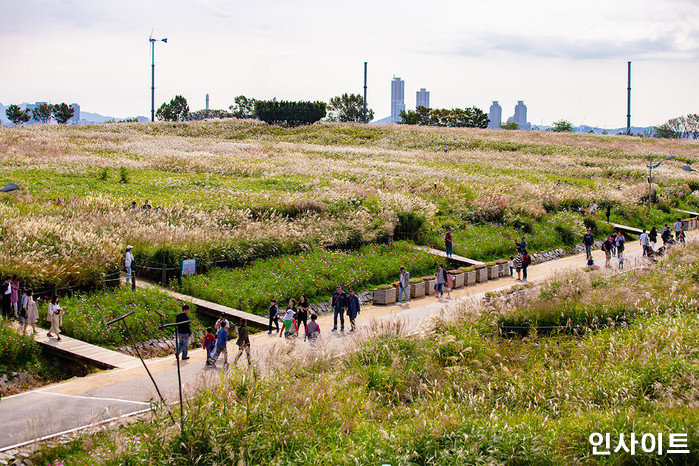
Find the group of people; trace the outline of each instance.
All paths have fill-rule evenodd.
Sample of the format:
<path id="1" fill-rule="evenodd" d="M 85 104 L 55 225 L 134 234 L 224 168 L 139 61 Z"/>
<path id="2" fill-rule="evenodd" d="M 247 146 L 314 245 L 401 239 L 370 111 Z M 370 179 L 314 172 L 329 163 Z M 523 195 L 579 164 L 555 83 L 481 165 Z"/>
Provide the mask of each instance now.
<path id="1" fill-rule="evenodd" d="M 304 340 L 315 341 L 320 335 L 321 330 L 317 322 L 317 314 L 310 308 L 310 304 L 306 295 L 302 293 L 297 306 L 297 301 L 293 298 L 289 300 L 287 307 L 283 313 L 280 311 L 275 299 L 270 299 L 270 303 L 268 311 L 269 315 L 269 323 L 268 334 L 272 334 L 273 324 L 280 337 L 283 335 L 287 338 L 292 338 L 298 336 L 301 325 L 303 324 L 304 330 Z M 279 320 L 281 316 L 282 320 L 282 326 L 280 331 Z M 308 321 L 310 315 L 311 322 Z"/>
<path id="2" fill-rule="evenodd" d="M 513 276 L 516 270 L 517 276 L 517 281 L 527 281 L 528 277 L 527 270 L 532 261 L 531 257 L 527 250 L 527 244 L 524 235 L 519 242 L 515 238 L 514 242 L 517 249 L 516 256 L 510 256 L 508 262 L 508 266 L 510 270 L 510 276 Z"/>
<path id="3" fill-rule="evenodd" d="M 32 289 L 25 289 L 21 297 L 19 296 L 20 284 L 17 274 L 11 277 L 9 275 L 0 286 L 0 293 L 2 296 L 2 318 L 8 320 L 13 319 L 18 320 L 22 328 L 22 333 L 26 334 L 28 327 L 31 326 L 33 336 L 39 333 L 35 325 L 39 321 L 38 304 L 39 299 L 34 300 L 34 293 Z M 50 323 L 50 329 L 46 336 L 51 337 L 55 336 L 59 342 L 62 340 L 60 336 L 60 325 L 62 325 L 63 308 L 59 304 L 59 297 L 55 294 L 49 302 L 46 320 Z"/>
<path id="4" fill-rule="evenodd" d="M 153 208 L 149 201 L 150 200 L 145 200 L 144 204 L 140 209 L 141 213 L 146 214 L 150 214 L 153 210 Z M 138 212 L 139 208 L 137 206 L 137 202 L 133 200 L 129 210 L 132 212 Z M 155 213 L 159 215 L 162 211 L 162 208 L 158 205 L 155 209 Z"/>

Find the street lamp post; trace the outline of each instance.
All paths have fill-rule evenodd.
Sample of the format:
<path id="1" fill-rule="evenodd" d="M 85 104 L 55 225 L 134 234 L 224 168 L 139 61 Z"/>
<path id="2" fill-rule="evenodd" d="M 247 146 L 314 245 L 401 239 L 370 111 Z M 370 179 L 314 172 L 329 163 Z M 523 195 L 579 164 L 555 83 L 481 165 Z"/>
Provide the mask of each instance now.
<path id="1" fill-rule="evenodd" d="M 150 36 L 149 41 L 151 44 L 152 66 L 151 104 L 151 121 L 154 121 L 155 116 L 154 99 L 154 93 L 155 89 L 154 82 L 155 69 L 154 56 L 154 46 L 155 42 L 160 41 L 167 43 L 167 38 L 159 39 L 161 40 L 151 38 Z"/>
<path id="2" fill-rule="evenodd" d="M 649 170 L 649 175 L 648 179 L 649 185 L 648 208 L 649 217 L 651 212 L 651 205 L 652 183 L 653 179 L 652 178 L 652 170 L 660 166 L 662 162 L 668 160 L 672 160 L 676 157 L 670 156 L 663 159 L 653 166 L 652 154 L 649 154 L 649 164 L 646 166 Z"/>

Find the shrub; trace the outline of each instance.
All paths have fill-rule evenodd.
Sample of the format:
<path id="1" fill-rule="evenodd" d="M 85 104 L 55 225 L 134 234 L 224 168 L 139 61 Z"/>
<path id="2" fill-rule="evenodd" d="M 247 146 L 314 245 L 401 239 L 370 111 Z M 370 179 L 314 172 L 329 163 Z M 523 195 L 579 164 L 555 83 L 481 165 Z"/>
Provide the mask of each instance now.
<path id="1" fill-rule="evenodd" d="M 119 169 L 120 184 L 121 183 L 127 183 L 129 180 L 128 173 L 127 169 L 123 166 L 122 165 Z"/>
<path id="2" fill-rule="evenodd" d="M 533 232 L 533 227 L 531 222 L 520 218 L 515 218 L 512 222 L 512 226 L 518 230 L 521 230 L 523 233 L 530 234 Z"/>
<path id="3" fill-rule="evenodd" d="M 501 223 L 509 206 L 509 202 L 507 197 L 499 195 L 489 195 L 487 196 L 481 196 L 473 200 L 471 203 L 472 210 L 470 216 L 470 220 L 475 223 L 486 222 L 490 222 Z"/>
<path id="4" fill-rule="evenodd" d="M 289 126 L 295 126 L 315 123 L 326 116 L 326 104 L 323 102 L 298 102 L 282 101 L 278 102 L 274 101 L 255 101 L 255 116 L 261 120 L 271 124 L 275 124 Z"/>
<path id="5" fill-rule="evenodd" d="M 592 218 L 587 216 L 583 218 L 583 222 L 586 229 L 588 228 L 591 229 L 592 233 L 597 233 L 598 231 L 598 227 L 597 222 Z"/>
<path id="6" fill-rule="evenodd" d="M 572 230 L 568 227 L 563 225 L 556 225 L 555 230 L 559 235 L 561 240 L 564 244 L 568 246 L 572 245 L 576 243 L 576 236 Z"/>
<path id="7" fill-rule="evenodd" d="M 425 217 L 415 212 L 397 212 L 398 224 L 396 227 L 396 239 L 415 239 L 425 223 Z"/>
<path id="8" fill-rule="evenodd" d="M 21 369 L 28 365 L 36 362 L 41 351 L 38 343 L 34 341 L 32 336 L 27 336 L 17 333 L 13 327 L 5 320 L 0 320 L 0 374 L 4 373 L 10 370 Z"/>

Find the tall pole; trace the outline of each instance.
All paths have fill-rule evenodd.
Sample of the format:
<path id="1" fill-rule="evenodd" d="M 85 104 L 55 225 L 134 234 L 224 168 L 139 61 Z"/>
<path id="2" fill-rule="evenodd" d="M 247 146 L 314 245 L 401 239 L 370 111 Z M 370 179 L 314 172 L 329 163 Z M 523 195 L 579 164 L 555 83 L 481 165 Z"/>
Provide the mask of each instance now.
<path id="1" fill-rule="evenodd" d="M 628 74 L 627 97 L 627 127 L 626 134 L 629 135 L 631 134 L 631 61 L 628 61 Z"/>
<path id="2" fill-rule="evenodd" d="M 154 106 L 154 92 L 155 88 L 154 83 L 154 71 L 155 67 L 154 60 L 154 47 L 155 39 L 150 38 L 151 45 L 152 65 L 152 74 L 151 97 L 151 121 L 154 122 L 155 113 Z"/>
<path id="3" fill-rule="evenodd" d="M 653 167 L 652 158 L 652 154 L 653 153 L 649 154 L 649 179 L 648 177 L 649 183 L 648 204 L 648 215 L 650 219 L 651 209 L 651 202 L 652 180 L 652 171 Z"/>
<path id="4" fill-rule="evenodd" d="M 363 123 L 366 124 L 367 122 L 367 62 L 364 62 L 364 86 L 363 119 Z"/>

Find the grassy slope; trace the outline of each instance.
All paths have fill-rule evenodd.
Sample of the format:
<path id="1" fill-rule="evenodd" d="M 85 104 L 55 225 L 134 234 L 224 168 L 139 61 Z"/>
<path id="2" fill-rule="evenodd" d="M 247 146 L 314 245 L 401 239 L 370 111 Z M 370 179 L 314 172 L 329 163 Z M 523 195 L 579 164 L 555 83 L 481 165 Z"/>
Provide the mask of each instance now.
<path id="1" fill-rule="evenodd" d="M 535 314 L 541 310 L 564 311 L 568 302 L 587 307 L 588 313 L 606 316 L 608 306 L 627 314 L 623 325 L 612 325 L 576 336 L 563 333 L 555 336 L 506 339 L 499 337 L 497 323 L 512 307 L 505 301 L 479 315 L 465 309 L 455 321 L 435 319 L 431 333 L 420 339 L 402 337 L 389 330 L 361 346 L 357 352 L 338 362 L 313 357 L 299 365 L 280 360 L 280 373 L 257 380 L 245 372 L 235 370 L 219 388 L 206 389 L 188 402 L 186 431 L 182 434 L 163 417 L 139 420 L 130 425 L 41 452 L 38 460 L 96 461 L 111 464 L 145 464 L 151 462 L 199 464 L 228 464 L 243 461 L 247 464 L 491 464 L 570 464 L 574 462 L 602 462 L 610 464 L 696 464 L 699 460 L 699 410 L 699 354 L 696 349 L 699 333 L 696 301 L 699 296 L 699 247 L 691 246 L 675 252 L 665 263 L 649 273 L 631 272 L 606 287 L 598 276 L 587 274 L 558 277 L 542 289 L 533 289 L 522 313 Z M 610 432 L 617 440 L 620 433 L 663 433 L 666 443 L 669 433 L 688 433 L 690 455 L 658 455 L 637 450 L 636 456 L 617 452 L 608 457 L 592 457 L 588 437 L 593 432 Z"/>

